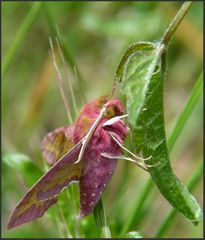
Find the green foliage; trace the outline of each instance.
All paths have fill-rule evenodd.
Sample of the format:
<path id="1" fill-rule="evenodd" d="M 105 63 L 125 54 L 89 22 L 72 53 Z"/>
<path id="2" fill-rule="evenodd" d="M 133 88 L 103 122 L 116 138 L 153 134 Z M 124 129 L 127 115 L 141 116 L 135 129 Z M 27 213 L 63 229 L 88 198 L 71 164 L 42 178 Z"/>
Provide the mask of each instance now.
<path id="1" fill-rule="evenodd" d="M 195 106 L 201 94 L 203 87 L 203 73 L 202 71 L 196 82 L 191 93 L 186 105 L 183 110 L 181 114 L 178 118 L 175 124 L 175 126 L 168 139 L 168 147 L 169 151 L 171 151 L 177 139 L 186 123 L 186 122 Z"/>
<path id="2" fill-rule="evenodd" d="M 202 77 L 202 73 L 201 73 L 194 86 L 186 105 L 178 118 L 175 124 L 175 126 L 173 130 L 168 138 L 168 142 L 169 152 L 172 150 L 176 142 L 178 136 L 179 136 L 183 129 L 187 121 L 187 120 L 194 109 L 195 106 L 201 94 L 202 88 L 202 83 L 203 79 Z M 128 231 L 129 229 L 133 224 L 133 222 L 138 223 L 143 217 L 143 215 L 142 215 L 145 203 L 151 193 L 154 186 L 154 185 L 150 178 L 146 183 L 134 208 L 128 220 L 124 226 L 121 232 L 121 236 L 122 235 Z M 171 220 L 170 219 L 167 223 L 165 220 L 167 228 L 172 223 L 172 219 L 173 219 L 172 215 L 175 216 L 177 212 L 176 210 L 172 210 L 171 217 L 170 216 Z M 197 174 L 201 172 L 196 170 Z M 193 189 L 191 188 L 187 188 L 191 190 Z"/>
<path id="3" fill-rule="evenodd" d="M 45 72 L 49 75 L 50 67 L 46 62 L 49 46 L 47 37 L 55 38 L 58 28 L 60 32 L 60 36 L 66 59 L 73 72 L 73 63 L 77 69 L 79 81 L 73 81 L 74 89 L 77 100 L 84 94 L 88 101 L 111 91 L 112 86 L 113 72 L 124 49 L 133 42 L 144 39 L 151 41 L 156 40 L 172 17 L 180 6 L 180 3 L 125 2 L 120 4 L 110 2 L 104 3 L 61 3 L 57 2 L 49 3 L 2 3 L 2 19 L 3 37 L 2 41 L 3 55 L 2 73 L 3 79 L 2 89 L 3 97 L 3 152 L 4 156 L 2 176 L 3 188 L 2 211 L 2 229 L 4 237 L 26 238 L 31 237 L 90 237 L 95 238 L 100 236 L 94 220 L 101 219 L 97 225 L 102 231 L 101 236 L 107 237 L 103 229 L 105 218 L 113 237 L 119 237 L 123 228 L 123 237 L 139 238 L 138 231 L 144 236 L 154 236 L 153 229 L 158 230 L 163 227 L 164 220 L 163 216 L 167 209 L 163 206 L 158 214 L 158 205 L 162 203 L 153 190 L 153 183 L 142 171 L 120 162 L 120 167 L 104 195 L 107 217 L 100 203 L 95 212 L 95 219 L 91 215 L 78 222 L 77 220 L 79 196 L 76 185 L 71 185 L 69 191 L 65 191 L 61 194 L 57 205 L 50 209 L 44 217 L 31 223 L 10 231 L 6 231 L 6 224 L 12 209 L 25 191 L 22 185 L 22 178 L 29 187 L 42 175 L 43 164 L 39 149 L 41 139 L 48 131 L 67 123 L 58 90 L 54 78 L 50 76 L 49 87 L 44 88 L 46 74 L 40 79 L 41 74 Z M 182 106 L 201 68 L 200 34 L 202 30 L 202 4 L 195 2 L 190 10 L 187 22 L 174 40 L 169 56 L 169 73 L 167 81 L 166 101 L 165 109 L 168 113 L 166 117 L 168 131 L 178 112 L 172 110 Z M 197 101 L 201 94 L 202 80 L 202 75 L 196 91 L 193 90 L 195 96 L 189 104 L 189 109 L 180 121 L 176 121 L 178 128 L 172 141 L 168 139 L 168 147 L 170 151 L 176 140 L 185 142 L 179 154 L 172 150 L 175 159 L 180 158 L 180 164 L 175 168 L 181 170 L 180 165 L 186 162 L 181 174 L 183 178 L 196 172 L 195 168 L 202 153 L 200 137 L 202 124 L 200 120 L 202 104 Z M 174 224 L 174 217 L 171 217 L 163 231 L 162 236 L 169 230 L 167 237 L 202 237 L 202 226 L 195 228 L 181 218 L 176 219 L 180 224 L 180 228 Z M 31 129 L 22 124 L 42 89 L 45 89 L 39 102 L 38 108 L 29 119 L 33 121 Z M 199 186 L 194 193 L 201 203 L 201 181 L 199 177 L 194 186 Z M 193 37 L 199 41 L 194 43 L 189 32 L 197 26 L 198 30 Z M 181 131 L 186 123 L 188 127 L 184 129 L 192 136 L 188 140 L 185 133 Z M 24 155 L 14 154 L 11 152 L 23 152 L 32 157 L 33 161 Z M 196 116 L 191 115 L 197 103 Z M 161 69 L 160 63 L 158 68 L 155 72 Z M 83 81 L 79 70 L 83 73 Z M 200 170 L 198 177 L 203 175 Z M 153 211 L 154 217 L 150 215 Z M 41 171 L 37 166 L 41 166 Z"/>
<path id="4" fill-rule="evenodd" d="M 163 93 L 164 79 L 166 68 L 166 61 L 165 48 L 168 46 L 163 44 L 168 42 L 182 19 L 190 6 L 190 3 L 185 3 L 165 33 L 161 42 L 155 44 L 151 43 L 137 43 L 128 48 L 120 63 L 116 73 L 116 81 L 122 81 L 122 94 L 126 96 L 126 103 L 129 121 L 131 125 L 131 130 L 135 147 L 138 151 L 142 151 L 144 157 L 146 158 L 151 156 L 151 158 L 147 163 L 153 167 L 148 167 L 148 170 L 153 180 L 165 198 L 179 211 L 196 224 L 197 224 L 201 217 L 201 209 L 195 198 L 189 193 L 187 189 L 178 179 L 173 172 L 169 160 L 165 132 L 163 110 Z M 180 11 L 183 11 L 182 16 L 180 16 Z"/>
<path id="5" fill-rule="evenodd" d="M 166 68 L 165 61 L 165 53 L 163 56 L 163 45 L 160 44 L 140 43 L 134 45 L 128 49 L 123 58 L 117 71 L 117 75 L 123 83 L 122 92 L 126 96 L 127 102 L 127 108 L 129 119 L 132 129 L 133 140 L 135 143 L 135 147 L 142 151 L 144 158 L 152 156 L 150 160 L 146 162 L 154 166 L 148 169 L 154 181 L 163 195 L 170 203 L 172 205 L 185 215 L 186 217 L 194 222 L 198 223 L 201 216 L 201 211 L 199 206 L 195 199 L 175 176 L 171 168 L 167 151 L 163 111 L 163 82 Z M 120 71 L 119 69 L 124 69 Z"/>
<path id="6" fill-rule="evenodd" d="M 37 15 L 38 12 L 40 8 L 41 3 L 39 2 L 35 2 L 37 3 L 33 3 L 31 8 L 23 23 L 19 29 L 19 30 L 13 43 L 9 51 L 5 57 L 3 62 L 2 69 L 2 76 L 4 76 L 10 64 L 14 58 L 15 54 L 16 54 L 17 50 L 22 42 L 24 37 L 28 30 L 31 24 Z"/>
<path id="7" fill-rule="evenodd" d="M 126 108 L 129 115 L 129 120 L 132 126 L 136 126 L 136 120 L 144 104 L 147 90 L 149 86 L 149 83 L 151 79 L 153 74 L 157 74 L 159 70 L 160 66 L 158 66 L 160 61 L 161 55 L 164 50 L 163 45 L 146 42 L 140 42 L 134 44 L 130 46 L 124 55 L 122 59 L 116 72 L 116 76 L 115 81 L 119 81 L 123 83 L 121 92 L 126 96 Z"/>
<path id="8" fill-rule="evenodd" d="M 171 209 L 165 218 L 161 225 L 157 231 L 155 237 L 157 238 L 161 238 L 166 232 L 169 228 L 170 224 L 172 224 L 173 220 L 176 216 L 177 215 L 177 211 L 175 209 Z M 203 161 L 201 161 L 199 165 L 195 171 L 194 174 L 188 183 L 187 186 L 190 192 L 191 191 L 196 187 L 196 186 L 201 178 L 202 178 L 203 170 Z"/>
<path id="9" fill-rule="evenodd" d="M 100 233 L 100 236 L 103 238 L 110 238 L 111 236 L 109 228 L 107 224 L 106 213 L 105 215 L 105 210 L 102 199 L 98 202 L 98 203 L 94 210 L 94 212 L 93 212 L 96 223 L 97 226 Z"/>
<path id="10" fill-rule="evenodd" d="M 16 170 L 22 175 L 24 179 L 26 184 L 30 187 L 31 186 L 42 176 L 43 172 L 44 171 L 41 171 L 27 155 L 20 153 L 8 153 L 3 156 L 3 162 L 7 164 L 7 166 Z"/>

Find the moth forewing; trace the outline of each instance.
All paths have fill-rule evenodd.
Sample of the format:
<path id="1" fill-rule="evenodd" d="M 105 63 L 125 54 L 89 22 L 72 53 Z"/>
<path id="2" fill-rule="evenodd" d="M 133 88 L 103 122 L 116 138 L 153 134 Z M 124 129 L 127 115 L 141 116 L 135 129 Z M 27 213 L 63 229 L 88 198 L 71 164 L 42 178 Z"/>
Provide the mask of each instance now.
<path id="1" fill-rule="evenodd" d="M 52 205 L 57 202 L 57 197 L 62 190 L 62 189 L 66 187 L 73 181 L 79 180 L 81 173 L 81 167 L 82 169 L 81 163 L 77 164 L 73 164 L 75 160 L 78 156 L 81 148 L 83 139 L 78 143 L 67 153 L 58 161 L 51 167 L 49 171 L 42 176 L 27 192 L 24 196 L 18 203 L 11 215 L 9 219 L 8 227 L 9 229 L 30 221 L 42 216 L 47 209 Z"/>

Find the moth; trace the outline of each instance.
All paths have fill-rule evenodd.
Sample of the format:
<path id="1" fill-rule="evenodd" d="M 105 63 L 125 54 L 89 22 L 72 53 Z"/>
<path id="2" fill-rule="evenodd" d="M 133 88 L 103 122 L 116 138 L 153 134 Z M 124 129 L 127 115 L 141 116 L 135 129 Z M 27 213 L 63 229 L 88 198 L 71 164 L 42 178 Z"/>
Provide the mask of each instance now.
<path id="1" fill-rule="evenodd" d="M 129 131 L 129 128 L 124 120 L 127 115 L 121 101 L 115 97 L 103 96 L 98 99 L 85 104 L 78 116 L 74 124 L 58 128 L 45 136 L 41 144 L 42 155 L 51 167 L 26 193 L 18 203 L 11 215 L 8 224 L 8 229 L 10 229 L 31 221 L 44 215 L 45 211 L 57 202 L 58 196 L 63 189 L 67 187 L 74 181 L 79 181 L 80 197 L 80 213 L 79 218 L 89 215 L 94 209 L 111 178 L 115 170 L 118 158 L 133 162 L 142 168 L 147 170 L 144 164 L 135 160 L 137 159 L 146 160 L 136 156 L 123 146 L 124 141 Z M 123 151 L 127 151 L 133 158 L 127 157 L 123 155 Z"/>
<path id="2" fill-rule="evenodd" d="M 109 133 L 112 133 L 117 140 L 122 144 L 128 132 L 128 128 L 120 117 L 124 112 L 124 108 L 119 99 L 110 99 L 106 97 L 102 97 L 85 105 L 80 112 L 75 124 L 59 128 L 48 134 L 43 140 L 41 146 L 43 156 L 48 163 L 52 166 L 48 172 L 43 176 L 39 180 L 24 196 L 17 205 L 11 216 L 8 224 L 8 228 L 12 228 L 35 219 L 42 216 L 48 208 L 57 202 L 58 194 L 73 181 L 79 181 L 80 191 L 80 198 L 81 210 L 80 217 L 86 216 L 92 212 L 106 186 L 111 178 L 116 167 L 116 161 L 105 156 L 103 154 L 118 156 L 121 154 L 121 148 L 113 139 Z"/>

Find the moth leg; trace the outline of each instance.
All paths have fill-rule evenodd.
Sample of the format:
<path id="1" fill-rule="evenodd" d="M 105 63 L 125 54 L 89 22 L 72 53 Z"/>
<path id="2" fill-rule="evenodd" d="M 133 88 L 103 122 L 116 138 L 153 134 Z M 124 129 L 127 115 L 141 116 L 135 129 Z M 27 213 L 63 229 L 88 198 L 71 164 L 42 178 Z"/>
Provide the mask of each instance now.
<path id="1" fill-rule="evenodd" d="M 144 161 L 148 160 L 152 158 L 152 156 L 150 156 L 147 158 L 142 158 L 136 155 L 123 146 L 114 136 L 112 132 L 109 132 L 109 134 L 118 145 L 120 147 L 131 155 L 136 159 L 138 159 Z"/>
<path id="2" fill-rule="evenodd" d="M 118 155 L 114 156 L 116 155 L 112 155 L 105 153 L 101 153 L 101 157 L 102 156 L 108 159 L 120 160 L 118 159 L 126 160 L 135 164 L 141 168 L 146 171 L 148 171 L 147 167 L 146 169 L 147 165 L 144 164 L 136 161 L 136 160 L 130 158 L 122 155 Z"/>
<path id="3" fill-rule="evenodd" d="M 117 160 L 121 159 L 122 160 L 126 160 L 135 164 L 141 168 L 146 171 L 148 171 L 147 167 L 148 168 L 150 168 L 158 165 L 159 163 L 159 162 L 155 164 L 145 164 L 138 162 L 135 160 L 131 158 L 127 157 L 123 155 L 113 155 L 106 153 L 101 153 L 101 156 L 105 157 L 109 159 L 113 159 Z"/>

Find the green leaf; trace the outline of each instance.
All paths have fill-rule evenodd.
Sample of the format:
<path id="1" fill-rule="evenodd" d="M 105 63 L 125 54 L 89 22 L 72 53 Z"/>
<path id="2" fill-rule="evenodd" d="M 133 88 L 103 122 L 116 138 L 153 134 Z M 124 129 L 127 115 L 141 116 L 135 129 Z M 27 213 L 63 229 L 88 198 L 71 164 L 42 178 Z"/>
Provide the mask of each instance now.
<path id="1" fill-rule="evenodd" d="M 104 206 L 102 200 L 103 199 L 101 199 L 96 206 L 93 212 L 97 227 L 100 233 L 100 236 L 103 238 L 110 238 L 111 236 L 109 228 L 107 224 L 106 214 L 105 211 Z"/>
<path id="2" fill-rule="evenodd" d="M 168 138 L 168 146 L 169 152 L 171 152 L 177 140 L 192 112 L 201 94 L 203 87 L 203 71 L 198 78 L 196 82 L 193 87 L 193 89 L 188 100 L 187 101 L 183 110 L 178 117 L 173 130 Z M 150 195 L 154 186 L 152 179 L 148 179 L 142 191 L 133 211 L 128 220 L 124 226 L 121 232 L 121 235 L 125 234 L 132 225 L 134 221 L 136 225 L 143 218 L 142 211 L 141 211 L 146 206 L 144 206 L 147 201 L 145 200 L 149 199 Z M 149 201 L 151 205 L 151 200 L 149 200 Z"/>
<path id="3" fill-rule="evenodd" d="M 116 74 L 115 81 L 119 81 L 123 83 L 122 90 L 123 94 L 129 97 L 126 104 L 129 115 L 129 120 L 132 126 L 135 126 L 137 117 L 144 103 L 147 90 L 149 82 L 155 70 L 155 69 L 159 67 L 159 63 L 160 57 L 164 49 L 164 45 L 158 43 L 156 44 L 148 42 L 138 42 L 130 46 L 124 55 L 118 67 Z"/>
<path id="4" fill-rule="evenodd" d="M 40 178 L 40 177 L 43 173 L 31 160 L 27 155 L 20 153 L 8 153 L 3 156 L 3 162 L 8 166 L 15 169 L 16 170 L 20 173 L 28 186 L 32 186 L 35 182 L 36 180 Z"/>
<path id="5" fill-rule="evenodd" d="M 201 216 L 201 209 L 194 197 L 189 193 L 187 189 L 177 178 L 174 174 L 170 165 L 165 134 L 163 110 L 163 83 L 166 67 L 166 53 L 164 50 L 164 45 L 160 43 L 134 43 L 127 51 L 123 57 L 116 74 L 116 79 L 122 81 L 122 93 L 126 99 L 126 104 L 129 122 L 130 122 L 135 146 L 138 152 L 141 150 L 145 158 L 151 156 L 151 159 L 147 163 L 154 166 L 147 168 L 153 180 L 163 195 L 169 202 L 173 206 L 179 211 L 184 214 L 187 218 L 196 223 L 198 222 Z"/>
<path id="6" fill-rule="evenodd" d="M 175 209 L 171 209 L 166 216 L 162 221 L 162 223 L 157 231 L 156 230 L 155 238 L 162 238 L 168 230 L 171 225 L 172 227 L 173 220 L 176 216 L 177 215 L 177 211 Z M 187 185 L 189 191 L 193 191 L 193 190 L 197 185 L 201 179 L 201 178 L 203 174 L 203 161 L 201 161 L 198 166 L 196 170 Z"/>

